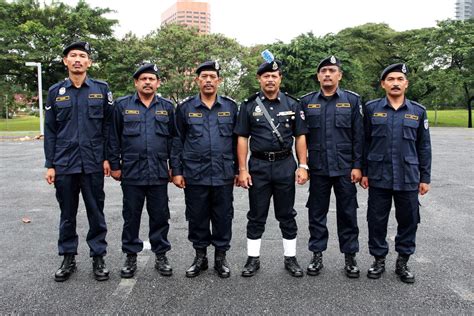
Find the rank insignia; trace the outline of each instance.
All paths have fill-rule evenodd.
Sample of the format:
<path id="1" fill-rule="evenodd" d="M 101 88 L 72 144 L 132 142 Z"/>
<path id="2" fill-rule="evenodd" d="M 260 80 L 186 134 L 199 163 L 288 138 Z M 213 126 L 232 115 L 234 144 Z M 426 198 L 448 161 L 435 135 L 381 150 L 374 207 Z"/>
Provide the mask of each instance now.
<path id="1" fill-rule="evenodd" d="M 417 115 L 409 114 L 405 114 L 405 118 L 418 121 L 419 117 Z"/>
<path id="2" fill-rule="evenodd" d="M 230 116 L 230 112 L 218 112 L 218 116 L 221 117 L 228 117 Z"/>
<path id="3" fill-rule="evenodd" d="M 387 113 L 381 112 L 377 112 L 373 114 L 373 117 L 387 117 Z"/>
<path id="4" fill-rule="evenodd" d="M 126 109 L 125 114 L 132 115 L 137 115 L 141 112 L 138 110 L 127 110 Z"/>
<path id="5" fill-rule="evenodd" d="M 64 101 L 70 100 L 70 97 L 68 96 L 60 96 L 62 97 L 57 97 L 56 100 L 57 101 L 59 102 Z"/>
<path id="6" fill-rule="evenodd" d="M 201 118 L 202 117 L 202 113 L 196 112 L 197 113 L 191 112 L 190 112 L 188 116 L 191 117 L 197 118 Z"/>
<path id="7" fill-rule="evenodd" d="M 309 104 L 308 103 L 307 108 L 312 109 L 316 109 L 321 108 L 321 104 Z"/>

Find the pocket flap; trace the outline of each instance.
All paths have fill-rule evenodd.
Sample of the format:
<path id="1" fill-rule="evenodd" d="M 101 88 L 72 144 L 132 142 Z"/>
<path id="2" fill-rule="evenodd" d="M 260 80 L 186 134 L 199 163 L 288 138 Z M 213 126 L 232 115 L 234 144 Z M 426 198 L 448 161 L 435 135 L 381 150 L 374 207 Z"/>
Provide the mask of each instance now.
<path id="1" fill-rule="evenodd" d="M 126 161 L 134 161 L 139 160 L 140 157 L 138 153 L 127 153 L 123 155 L 123 160 Z"/>
<path id="2" fill-rule="evenodd" d="M 140 116 L 135 114 L 125 114 L 124 117 L 124 122 L 133 122 L 140 121 Z"/>
<path id="3" fill-rule="evenodd" d="M 170 122 L 169 121 L 169 116 L 161 115 L 155 115 L 155 117 L 156 121 L 166 123 Z"/>
<path id="4" fill-rule="evenodd" d="M 222 156 L 225 160 L 226 159 L 233 160 L 234 158 L 233 154 L 227 153 L 223 153 Z"/>
<path id="5" fill-rule="evenodd" d="M 201 161 L 201 155 L 199 153 L 191 152 L 184 152 L 183 154 L 183 158 L 184 160 Z"/>
<path id="6" fill-rule="evenodd" d="M 217 118 L 219 123 L 226 124 L 232 124 L 233 122 L 233 118 L 230 116 L 218 116 Z"/>
<path id="7" fill-rule="evenodd" d="M 57 139 L 56 142 L 56 147 L 61 147 L 66 148 L 64 147 L 69 147 L 69 146 L 71 142 L 69 140 Z"/>
<path id="8" fill-rule="evenodd" d="M 413 164 L 418 165 L 419 163 L 418 157 L 416 156 L 406 156 L 404 159 L 406 163 L 411 164 Z"/>
<path id="9" fill-rule="evenodd" d="M 382 154 L 373 153 L 369 153 L 367 159 L 367 160 L 372 161 L 383 161 L 384 157 L 384 155 Z"/>

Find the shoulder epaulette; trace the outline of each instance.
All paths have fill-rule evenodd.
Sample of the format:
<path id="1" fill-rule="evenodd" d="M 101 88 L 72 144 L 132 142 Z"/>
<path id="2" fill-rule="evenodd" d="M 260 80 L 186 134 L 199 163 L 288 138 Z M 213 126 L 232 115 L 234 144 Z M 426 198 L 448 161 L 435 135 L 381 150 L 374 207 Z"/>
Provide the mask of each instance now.
<path id="1" fill-rule="evenodd" d="M 115 103 L 118 103 L 130 97 L 131 96 L 128 95 L 120 97 L 115 100 Z"/>
<path id="2" fill-rule="evenodd" d="M 172 102 L 170 99 L 165 98 L 161 96 L 158 96 L 159 99 L 167 103 L 169 103 L 169 104 L 174 106 L 173 100 Z"/>
<path id="3" fill-rule="evenodd" d="M 299 98 L 293 96 L 286 92 L 284 92 L 285 95 L 290 98 L 296 101 L 297 102 L 301 101 L 299 100 L 301 99 L 297 99 Z"/>
<path id="4" fill-rule="evenodd" d="M 306 97 L 314 94 L 318 92 L 313 91 L 308 93 L 307 93 L 300 97 L 300 99 L 302 99 Z"/>
<path id="5" fill-rule="evenodd" d="M 357 97 L 361 98 L 360 97 L 360 95 L 359 94 L 355 92 L 350 90 L 344 89 L 344 91 L 356 96 Z"/>
<path id="6" fill-rule="evenodd" d="M 366 101 L 366 106 L 379 101 L 380 100 L 382 99 L 380 98 L 376 98 L 378 99 L 371 100 L 367 102 Z"/>
<path id="7" fill-rule="evenodd" d="M 181 105 L 191 100 L 192 98 L 192 96 L 189 96 L 187 97 L 177 104 Z"/>
<path id="8" fill-rule="evenodd" d="M 259 93 L 258 92 L 252 95 L 246 99 L 245 98 L 244 103 L 247 103 L 252 101 L 255 100 Z"/>
<path id="9" fill-rule="evenodd" d="M 58 82 L 54 84 L 50 87 L 48 91 L 50 92 L 51 91 L 57 88 L 63 84 L 64 83 L 64 79 L 63 81 Z"/>
<path id="10" fill-rule="evenodd" d="M 237 102 L 233 99 L 230 97 L 225 95 L 221 95 L 221 97 L 228 100 L 233 102 L 233 103 L 237 104 Z"/>
<path id="11" fill-rule="evenodd" d="M 109 86 L 107 82 L 105 81 L 93 78 L 91 78 L 89 79 L 97 83 L 105 85 L 108 87 Z"/>
<path id="12" fill-rule="evenodd" d="M 415 101 L 410 100 L 411 103 L 420 107 L 425 110 L 426 110 L 426 107 L 419 103 Z"/>

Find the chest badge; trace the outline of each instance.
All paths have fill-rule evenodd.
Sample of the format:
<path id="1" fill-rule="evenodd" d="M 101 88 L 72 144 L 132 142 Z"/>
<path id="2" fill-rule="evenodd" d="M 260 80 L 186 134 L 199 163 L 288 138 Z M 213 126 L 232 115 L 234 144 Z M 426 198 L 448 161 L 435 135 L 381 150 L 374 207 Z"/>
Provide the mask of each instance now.
<path id="1" fill-rule="evenodd" d="M 257 113 L 261 113 L 262 111 L 260 107 L 260 106 L 257 105 L 255 108 L 255 112 Z"/>
<path id="2" fill-rule="evenodd" d="M 308 104 L 307 107 L 309 109 L 317 109 L 321 108 L 321 104 Z"/>
<path id="3" fill-rule="evenodd" d="M 417 115 L 409 114 L 405 114 L 405 118 L 418 121 L 419 117 Z"/>
<path id="4" fill-rule="evenodd" d="M 132 115 L 137 115 L 141 112 L 138 110 L 127 110 L 126 109 L 125 114 Z"/>
<path id="5" fill-rule="evenodd" d="M 218 112 L 218 116 L 221 117 L 228 117 L 230 116 L 230 112 Z"/>
<path id="6" fill-rule="evenodd" d="M 381 112 L 375 112 L 373 115 L 373 117 L 387 117 L 387 113 Z"/>
<path id="7" fill-rule="evenodd" d="M 64 95 L 66 91 L 66 88 L 65 87 L 61 87 L 59 90 L 59 95 Z"/>
<path id="8" fill-rule="evenodd" d="M 196 112 L 191 112 L 187 115 L 190 117 L 196 118 L 200 118 L 202 117 L 202 113 Z"/>

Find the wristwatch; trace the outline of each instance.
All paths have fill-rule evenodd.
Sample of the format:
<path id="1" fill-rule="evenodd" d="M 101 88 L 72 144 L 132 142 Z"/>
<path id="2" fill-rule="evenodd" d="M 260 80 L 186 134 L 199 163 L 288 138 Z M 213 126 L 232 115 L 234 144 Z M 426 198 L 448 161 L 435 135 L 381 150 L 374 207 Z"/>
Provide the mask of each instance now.
<path id="1" fill-rule="evenodd" d="M 306 164 L 299 164 L 298 167 L 301 168 L 306 169 L 304 170 L 309 170 L 309 166 Z"/>

